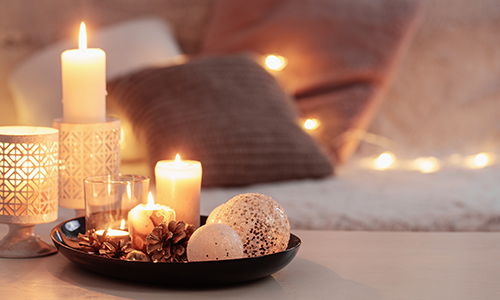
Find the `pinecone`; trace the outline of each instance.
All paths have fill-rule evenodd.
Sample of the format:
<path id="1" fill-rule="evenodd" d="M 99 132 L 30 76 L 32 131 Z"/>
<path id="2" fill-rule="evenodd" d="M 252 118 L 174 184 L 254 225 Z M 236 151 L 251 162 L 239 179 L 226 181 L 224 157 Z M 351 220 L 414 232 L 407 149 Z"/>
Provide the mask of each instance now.
<path id="1" fill-rule="evenodd" d="M 187 262 L 186 248 L 188 241 L 195 229 L 193 225 L 187 225 L 182 221 L 177 222 L 175 221 L 171 221 L 167 224 L 162 222 L 152 230 L 152 232 L 146 237 L 146 247 L 147 253 L 153 262 Z"/>
<path id="2" fill-rule="evenodd" d="M 116 258 L 125 259 L 128 253 L 132 251 L 131 244 L 130 242 L 126 242 L 123 240 L 119 240 L 118 243 L 117 243 L 113 241 L 106 241 L 103 243 L 101 248 L 98 253 L 99 255 L 104 256 L 110 258 Z"/>
<path id="3" fill-rule="evenodd" d="M 82 250 L 86 251 L 93 254 L 99 254 L 99 251 L 102 247 L 103 242 L 106 240 L 107 232 L 107 230 L 104 231 L 103 235 L 99 238 L 96 233 L 94 229 L 90 229 L 92 230 L 88 230 L 85 234 L 78 233 L 78 239 L 80 240 L 79 244 Z"/>
<path id="4" fill-rule="evenodd" d="M 80 249 L 92 254 L 104 256 L 110 258 L 120 258 L 125 257 L 132 250 L 130 242 L 125 242 L 124 240 L 120 240 L 117 242 L 111 240 L 107 235 L 108 230 L 106 229 L 100 237 L 96 233 L 94 229 L 90 229 L 84 234 L 78 234 Z"/>

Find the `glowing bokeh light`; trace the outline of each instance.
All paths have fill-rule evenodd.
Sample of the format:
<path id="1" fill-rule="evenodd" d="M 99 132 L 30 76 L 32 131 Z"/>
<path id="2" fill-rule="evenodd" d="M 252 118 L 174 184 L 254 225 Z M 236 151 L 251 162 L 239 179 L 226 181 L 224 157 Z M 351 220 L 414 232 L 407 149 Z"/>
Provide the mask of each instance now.
<path id="1" fill-rule="evenodd" d="M 493 155 L 489 153 L 479 153 L 479 154 L 471 156 L 469 156 L 466 162 L 466 163 L 468 167 L 477 169 L 478 168 L 482 168 L 492 164 L 493 159 Z"/>
<path id="2" fill-rule="evenodd" d="M 375 169 L 382 170 L 389 168 L 392 164 L 393 165 L 396 159 L 395 155 L 389 152 L 384 152 L 376 159 L 375 160 Z"/>
<path id="3" fill-rule="evenodd" d="M 489 159 L 488 155 L 484 153 L 479 153 L 481 154 L 476 155 L 474 161 L 478 167 L 483 167 L 487 165 L 489 160 Z"/>
<path id="4" fill-rule="evenodd" d="M 416 159 L 415 159 L 413 163 L 414 168 L 418 170 L 423 173 L 430 173 L 435 172 L 440 169 L 440 165 L 438 159 L 434 157 L 420 157 Z"/>
<path id="5" fill-rule="evenodd" d="M 320 125 L 320 124 L 319 120 L 312 118 L 314 119 L 308 119 L 304 121 L 303 126 L 305 129 L 309 130 L 313 130 L 317 129 Z"/>
<path id="6" fill-rule="evenodd" d="M 276 71 L 280 71 L 287 66 L 287 59 L 281 56 L 277 55 L 268 55 L 265 59 L 265 64 L 268 69 Z"/>

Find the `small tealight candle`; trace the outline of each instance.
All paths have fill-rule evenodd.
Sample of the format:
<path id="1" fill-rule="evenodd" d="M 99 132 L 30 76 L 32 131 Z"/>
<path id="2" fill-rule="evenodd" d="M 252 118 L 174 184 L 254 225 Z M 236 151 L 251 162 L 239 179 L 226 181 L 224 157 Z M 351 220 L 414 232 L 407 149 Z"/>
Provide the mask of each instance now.
<path id="1" fill-rule="evenodd" d="M 169 160 L 163 160 L 158 162 L 155 168 L 157 199 L 158 203 L 171 207 L 175 210 L 178 221 L 183 221 L 196 227 L 200 226 L 200 195 L 202 172 L 201 162 L 191 160 L 181 161 L 180 155 L 177 153 L 175 161 Z"/>
<path id="2" fill-rule="evenodd" d="M 119 241 L 123 241 L 124 243 L 128 242 L 130 238 L 127 231 L 120 230 L 114 229 L 108 229 L 107 233 L 106 234 L 107 239 L 117 244 L 118 244 Z M 101 229 L 96 231 L 97 236 L 100 237 L 103 235 L 105 230 Z"/>
<path id="3" fill-rule="evenodd" d="M 132 248 L 146 252 L 146 238 L 159 223 L 163 222 L 168 223 L 176 220 L 176 214 L 174 210 L 169 207 L 155 203 L 152 195 L 150 191 L 147 205 L 140 204 L 135 207 L 129 212 L 128 217 L 129 230 Z"/>
<path id="4" fill-rule="evenodd" d="M 120 230 L 109 228 L 107 229 L 106 236 L 109 240 L 118 243 L 120 239 L 126 242 L 129 240 L 129 232 L 125 231 L 125 220 L 122 220 L 120 224 Z M 100 229 L 102 230 L 96 230 L 96 234 L 99 238 L 103 235 L 106 230 L 104 229 Z"/>

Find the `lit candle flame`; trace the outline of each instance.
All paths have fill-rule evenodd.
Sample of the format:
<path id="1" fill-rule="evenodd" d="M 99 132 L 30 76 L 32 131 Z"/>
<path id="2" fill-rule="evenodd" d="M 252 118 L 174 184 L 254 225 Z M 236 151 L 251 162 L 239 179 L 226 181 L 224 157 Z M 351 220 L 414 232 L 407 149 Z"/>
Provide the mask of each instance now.
<path id="1" fill-rule="evenodd" d="M 419 158 L 418 158 L 413 162 L 414 168 L 418 170 L 423 173 L 430 173 L 435 172 L 440 169 L 439 161 L 434 157 L 421 157 Z"/>
<path id="2" fill-rule="evenodd" d="M 146 207 L 150 208 L 154 206 L 155 205 L 153 196 L 151 192 L 149 192 L 148 197 L 148 201 Z"/>
<path id="3" fill-rule="evenodd" d="M 86 27 L 84 22 L 82 22 L 80 26 L 79 39 L 79 49 L 85 51 L 87 48 L 87 42 Z"/>
<path id="4" fill-rule="evenodd" d="M 375 168 L 379 170 L 383 170 L 388 168 L 389 167 L 394 163 L 396 158 L 395 155 L 389 152 L 385 152 L 381 154 L 380 155 L 375 161 Z"/>
<path id="5" fill-rule="evenodd" d="M 313 130 L 317 129 L 320 125 L 320 124 L 319 120 L 312 118 L 310 119 L 308 119 L 304 122 L 303 127 L 308 130 Z"/>
<path id="6" fill-rule="evenodd" d="M 176 154 L 175 160 L 174 163 L 174 167 L 177 168 L 181 168 L 183 165 L 181 158 L 179 154 Z"/>
<path id="7" fill-rule="evenodd" d="M 265 60 L 265 64 L 267 67 L 268 68 L 275 71 L 280 71 L 287 66 L 287 61 L 285 57 L 277 55 L 268 55 Z"/>
<path id="8" fill-rule="evenodd" d="M 121 221 L 120 229 L 123 230 L 125 229 L 125 221 L 123 218 Z"/>

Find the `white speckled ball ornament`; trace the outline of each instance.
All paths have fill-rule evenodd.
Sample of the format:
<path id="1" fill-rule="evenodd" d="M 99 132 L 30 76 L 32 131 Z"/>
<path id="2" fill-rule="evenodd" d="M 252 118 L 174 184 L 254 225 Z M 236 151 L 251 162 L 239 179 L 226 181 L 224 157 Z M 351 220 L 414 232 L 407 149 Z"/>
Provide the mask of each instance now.
<path id="1" fill-rule="evenodd" d="M 256 193 L 249 193 L 236 196 L 212 211 L 207 219 L 207 223 L 213 223 L 226 224 L 236 231 L 242 239 L 245 257 L 252 257 L 270 254 L 286 250 L 290 236 L 290 225 L 286 213 L 279 203 L 270 197 Z"/>
<path id="2" fill-rule="evenodd" d="M 192 262 L 197 261 L 224 260 L 231 259 L 243 258 L 243 244 L 239 235 L 230 227 L 224 224 L 211 223 L 202 226 L 193 233 L 188 242 L 187 249 L 187 260 Z"/>
<path id="3" fill-rule="evenodd" d="M 207 216 L 206 224 L 212 223 L 216 223 L 216 219 L 215 219 L 219 211 L 225 204 L 221 204 L 212 210 L 208 217 Z"/>

